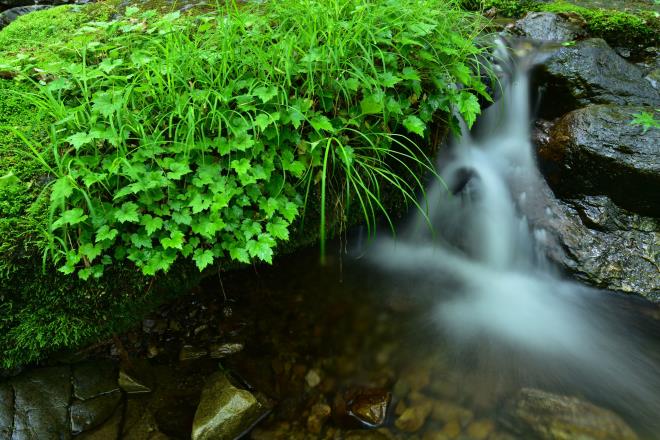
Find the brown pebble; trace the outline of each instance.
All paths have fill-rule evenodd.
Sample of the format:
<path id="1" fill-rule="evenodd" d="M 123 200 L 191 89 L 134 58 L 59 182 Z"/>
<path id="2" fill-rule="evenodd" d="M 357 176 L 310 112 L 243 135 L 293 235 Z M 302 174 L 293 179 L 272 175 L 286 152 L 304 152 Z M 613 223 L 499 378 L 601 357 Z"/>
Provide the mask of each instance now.
<path id="1" fill-rule="evenodd" d="M 449 439 L 453 439 L 457 437 L 461 434 L 461 426 L 458 420 L 453 420 L 444 425 L 442 431 Z"/>
<path id="2" fill-rule="evenodd" d="M 483 440 L 487 439 L 490 434 L 494 431 L 495 425 L 493 421 L 488 419 L 474 420 L 467 428 L 467 434 L 475 440 Z"/>

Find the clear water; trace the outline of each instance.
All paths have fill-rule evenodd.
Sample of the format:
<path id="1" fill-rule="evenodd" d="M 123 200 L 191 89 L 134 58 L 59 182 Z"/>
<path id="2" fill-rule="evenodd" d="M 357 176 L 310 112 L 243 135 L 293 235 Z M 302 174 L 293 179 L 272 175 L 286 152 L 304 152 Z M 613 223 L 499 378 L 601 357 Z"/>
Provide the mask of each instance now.
<path id="1" fill-rule="evenodd" d="M 404 277 L 415 280 L 410 289 L 436 298 L 432 320 L 459 352 L 468 352 L 489 367 L 497 366 L 499 375 L 524 376 L 546 386 L 577 390 L 635 417 L 652 432 L 660 432 L 660 378 L 657 360 L 648 355 L 641 336 L 631 331 L 631 323 L 608 297 L 560 276 L 545 259 L 545 230 L 535 230 L 526 216 L 539 216 L 544 208 L 543 179 L 537 168 L 530 139 L 529 70 L 535 59 L 528 57 L 505 61 L 503 65 L 509 76 L 503 98 L 485 112 L 475 133 L 465 133 L 438 162 L 438 171 L 445 182 L 435 182 L 429 191 L 431 205 L 427 216 L 415 215 L 404 234 L 396 239 L 381 238 L 373 245 L 361 250 L 372 265 L 394 277 Z"/>

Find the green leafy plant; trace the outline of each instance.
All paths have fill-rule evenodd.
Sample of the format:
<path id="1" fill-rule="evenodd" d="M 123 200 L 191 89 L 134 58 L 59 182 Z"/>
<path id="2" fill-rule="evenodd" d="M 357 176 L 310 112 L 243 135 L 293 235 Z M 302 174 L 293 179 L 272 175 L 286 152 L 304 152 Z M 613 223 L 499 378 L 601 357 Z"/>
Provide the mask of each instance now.
<path id="1" fill-rule="evenodd" d="M 634 125 L 638 125 L 642 127 L 645 134 L 649 129 L 656 129 L 660 128 L 660 120 L 656 119 L 654 114 L 650 112 L 640 112 L 633 115 L 634 117 L 630 124 Z M 660 109 L 656 109 L 655 112 L 660 112 Z"/>
<path id="2" fill-rule="evenodd" d="M 237 7 L 233 3 L 205 16 L 189 17 L 128 8 L 123 19 L 89 23 L 78 31 L 85 35 L 73 61 L 50 63 L 40 71 L 39 93 L 26 96 L 52 123 L 47 146 L 23 138 L 33 157 L 43 164 L 52 179 L 48 187 L 50 204 L 47 256 L 57 263 L 60 271 L 87 279 L 101 277 L 106 267 L 128 259 L 147 276 L 166 271 L 180 258 L 191 258 L 201 271 L 219 259 L 271 262 L 277 244 L 288 239 L 301 212 L 320 202 L 320 235 L 323 243 L 329 227 L 328 207 L 333 199 L 343 212 L 332 219 L 340 224 L 349 212 L 358 210 L 371 228 L 380 214 L 390 219 L 381 201 L 383 185 L 391 186 L 413 205 L 424 186 L 420 176 L 434 169 L 418 143 L 430 141 L 431 127 L 440 121 L 453 126 L 450 111 L 456 107 L 471 126 L 480 110 L 477 94 L 489 99 L 482 83 L 473 38 L 479 28 L 449 2 L 433 0 L 289 0 Z"/>

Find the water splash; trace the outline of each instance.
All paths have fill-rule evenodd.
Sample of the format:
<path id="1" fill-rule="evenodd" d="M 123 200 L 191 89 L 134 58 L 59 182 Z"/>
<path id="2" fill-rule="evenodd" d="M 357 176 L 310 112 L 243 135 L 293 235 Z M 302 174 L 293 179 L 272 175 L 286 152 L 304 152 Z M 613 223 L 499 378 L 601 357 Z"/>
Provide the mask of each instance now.
<path id="1" fill-rule="evenodd" d="M 415 280 L 415 289 L 439 292 L 432 319 L 460 351 L 471 351 L 492 369 L 497 364 L 501 374 L 514 374 L 533 379 L 536 385 L 560 388 L 569 392 L 584 393 L 632 417 L 641 418 L 650 431 L 660 432 L 656 418 L 660 411 L 660 380 L 657 373 L 658 364 L 646 355 L 638 334 L 632 334 L 622 313 L 607 295 L 562 278 L 545 259 L 545 230 L 533 228 L 527 218 L 543 216 L 547 208 L 545 183 L 537 168 L 530 139 L 530 69 L 538 61 L 539 51 L 520 57 L 500 44 L 497 52 L 503 61 L 500 66 L 507 84 L 502 98 L 485 112 L 475 131 L 462 135 L 439 160 L 438 171 L 445 183 L 436 183 L 427 191 L 432 232 L 422 215 L 413 218 L 397 240 L 381 238 L 368 253 L 369 260 L 395 276 L 409 276 Z M 483 359 L 494 352 L 500 352 L 499 359 Z"/>

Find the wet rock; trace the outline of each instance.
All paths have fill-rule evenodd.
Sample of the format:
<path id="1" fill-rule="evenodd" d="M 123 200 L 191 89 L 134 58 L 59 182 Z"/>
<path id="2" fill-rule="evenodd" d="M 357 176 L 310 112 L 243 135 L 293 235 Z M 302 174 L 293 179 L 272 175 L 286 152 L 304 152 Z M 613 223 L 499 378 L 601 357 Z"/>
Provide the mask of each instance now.
<path id="1" fill-rule="evenodd" d="M 11 8 L 4 11 L 0 13 L 0 30 L 8 25 L 19 17 L 35 11 L 46 9 L 50 8 L 52 6 L 44 5 L 28 5 L 26 6 L 20 6 Z"/>
<path id="2" fill-rule="evenodd" d="M 580 15 L 567 13 L 532 12 L 516 22 L 512 27 L 512 31 L 517 34 L 523 36 L 536 40 L 562 42 L 570 41 L 586 37 L 586 23 Z"/>
<path id="3" fill-rule="evenodd" d="M 258 421 L 263 412 L 262 406 L 250 392 L 236 388 L 229 381 L 223 373 L 217 372 L 210 376 L 202 392 L 201 400 L 195 414 L 192 432 L 192 440 L 198 440 L 207 439 L 220 440 L 236 438 Z"/>
<path id="4" fill-rule="evenodd" d="M 179 354 L 179 361 L 183 362 L 187 361 L 191 361 L 195 360 L 202 359 L 208 356 L 210 354 L 206 348 L 197 347 L 190 345 L 184 345 L 181 350 Z"/>
<path id="5" fill-rule="evenodd" d="M 650 130 L 645 133 L 642 127 L 630 124 L 635 114 L 647 110 L 643 107 L 625 107 L 610 105 L 594 105 L 571 112 L 560 119 L 549 132 L 549 141 L 538 148 L 544 171 L 553 188 L 561 194 L 608 195 L 622 206 L 635 211 L 660 217 L 660 130 Z"/>
<path id="6" fill-rule="evenodd" d="M 619 208 L 606 196 L 593 196 L 562 200 L 557 200 L 545 182 L 541 182 L 542 187 L 534 191 L 542 202 L 540 209 L 526 209 L 526 214 L 536 231 L 537 237 L 544 246 L 550 259 L 580 280 L 601 288 L 640 295 L 653 302 L 660 302 L 660 280 L 658 276 L 660 265 L 660 220 L 641 216 Z"/>
<path id="7" fill-rule="evenodd" d="M 330 416 L 331 414 L 331 409 L 329 405 L 321 403 L 313 406 L 310 411 L 310 415 L 307 419 L 307 427 L 310 432 L 318 435 L 321 431 L 323 426 Z"/>
<path id="8" fill-rule="evenodd" d="M 471 423 L 468 426 L 466 430 L 468 437 L 474 440 L 486 440 L 491 434 L 495 429 L 495 424 L 492 420 L 486 419 L 480 419 L 482 420 L 477 420 Z"/>
<path id="9" fill-rule="evenodd" d="M 335 399 L 334 406 L 334 413 L 336 422 L 341 426 L 348 427 L 377 427 L 382 425 L 385 421 L 391 401 L 391 393 L 385 389 L 379 388 L 372 388 L 354 387 L 346 390 L 342 393 L 338 393 Z"/>
<path id="10" fill-rule="evenodd" d="M 313 388 L 317 386 L 321 383 L 321 378 L 317 370 L 311 369 L 313 370 L 309 370 L 305 376 L 305 381 L 310 388 Z"/>
<path id="11" fill-rule="evenodd" d="M 431 414 L 431 418 L 436 421 L 439 421 L 444 423 L 448 423 L 455 420 L 458 420 L 461 426 L 465 426 L 473 419 L 474 415 L 472 411 L 448 401 L 435 401 L 433 405 L 433 409 Z"/>
<path id="12" fill-rule="evenodd" d="M 502 422 L 517 434 L 526 438 L 537 438 L 541 440 L 559 440 L 577 438 L 584 440 L 632 440 L 637 439 L 636 435 L 626 424 L 622 419 L 612 412 L 574 397 L 562 396 L 535 389 L 522 389 L 514 399 L 508 403 Z"/>
<path id="13" fill-rule="evenodd" d="M 457 420 L 451 420 L 442 427 L 441 433 L 450 439 L 455 439 L 460 435 L 462 430 L 460 422 Z"/>
<path id="14" fill-rule="evenodd" d="M 77 399 L 84 400 L 90 399 L 100 395 L 119 391 L 118 378 L 118 369 L 115 363 L 108 362 L 84 362 L 72 366 L 73 374 L 73 389 L 74 395 Z"/>
<path id="15" fill-rule="evenodd" d="M 150 393 L 153 389 L 142 379 L 143 375 L 138 372 L 133 371 L 129 371 L 125 369 L 120 369 L 119 375 L 118 384 L 122 390 L 128 394 L 137 394 Z"/>
<path id="16" fill-rule="evenodd" d="M 391 440 L 392 437 L 386 433 L 386 431 L 373 430 L 375 431 L 349 431 L 343 434 L 343 438 L 346 440 Z"/>
<path id="17" fill-rule="evenodd" d="M 395 420 L 395 425 L 399 430 L 412 433 L 418 431 L 425 423 L 428 417 L 431 413 L 433 409 L 433 401 L 429 399 L 417 399 L 412 405 L 405 409 L 401 415 Z"/>
<path id="18" fill-rule="evenodd" d="M 189 438 L 192 429 L 194 417 L 196 410 L 197 402 L 192 399 L 179 398 L 158 409 L 155 414 L 155 419 L 157 424 L 158 430 L 164 434 L 169 435 L 176 439 L 183 438 Z"/>
<path id="19" fill-rule="evenodd" d="M 210 357 L 215 359 L 219 359 L 241 352 L 244 348 L 243 344 L 239 343 L 224 343 L 222 344 L 211 344 L 209 348 L 209 353 Z"/>
<path id="20" fill-rule="evenodd" d="M 70 407 L 71 430 L 74 435 L 98 427 L 106 421 L 113 415 L 121 400 L 121 393 L 118 389 L 110 393 L 102 395 L 88 400 L 83 401 L 77 400 L 72 403 Z"/>
<path id="21" fill-rule="evenodd" d="M 68 411 L 68 405 L 72 395 L 71 378 L 71 371 L 69 367 L 54 367 L 31 370 L 11 380 L 14 391 L 14 424 L 13 438 L 35 439 L 50 438 L 67 439 L 71 438 Z"/>
<path id="22" fill-rule="evenodd" d="M 109 420 L 105 422 L 97 429 L 85 432 L 76 437 L 77 440 L 116 440 L 120 438 L 121 430 L 121 426 L 123 415 L 123 405 L 119 405 L 116 409 Z"/>
<path id="23" fill-rule="evenodd" d="M 546 90 L 542 93 L 541 117 L 553 118 L 580 107 L 593 104 L 641 105 L 657 107 L 660 103 L 660 94 L 644 77 L 642 70 L 621 57 L 601 39 L 591 39 L 578 42 L 574 45 L 563 47 L 545 61 L 538 69 L 536 79 Z"/>
<path id="24" fill-rule="evenodd" d="M 0 439 L 4 440 L 10 438 L 13 430 L 14 408 L 14 392 L 12 386 L 8 383 L 0 383 Z"/>

